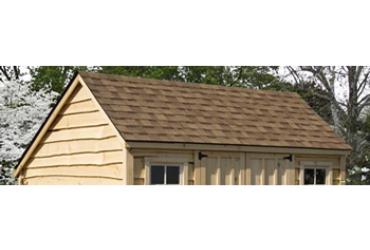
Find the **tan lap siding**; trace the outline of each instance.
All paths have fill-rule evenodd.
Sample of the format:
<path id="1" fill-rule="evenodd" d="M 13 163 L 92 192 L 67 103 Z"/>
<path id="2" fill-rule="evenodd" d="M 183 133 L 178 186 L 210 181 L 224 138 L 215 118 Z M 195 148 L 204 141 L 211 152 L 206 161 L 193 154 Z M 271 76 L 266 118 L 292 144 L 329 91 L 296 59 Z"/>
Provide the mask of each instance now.
<path id="1" fill-rule="evenodd" d="M 123 175 L 124 149 L 121 141 L 108 121 L 92 100 L 88 93 L 84 88 L 78 87 L 62 109 L 42 140 L 39 144 L 38 147 L 27 163 L 24 170 L 22 183 L 26 184 L 122 184 Z"/>
<path id="2" fill-rule="evenodd" d="M 41 176 L 37 178 L 31 178 L 26 180 L 24 180 L 28 182 L 25 184 L 34 185 L 120 185 L 122 184 L 122 180 L 111 179 L 109 178 L 91 177 L 71 176 L 63 176 L 59 175 L 57 176 Z"/>

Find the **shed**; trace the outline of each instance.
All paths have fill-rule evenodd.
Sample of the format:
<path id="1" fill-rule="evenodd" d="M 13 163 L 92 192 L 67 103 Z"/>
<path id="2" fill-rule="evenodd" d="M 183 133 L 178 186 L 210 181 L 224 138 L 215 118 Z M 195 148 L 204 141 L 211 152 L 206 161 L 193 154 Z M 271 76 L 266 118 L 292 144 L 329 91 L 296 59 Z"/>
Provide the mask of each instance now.
<path id="1" fill-rule="evenodd" d="M 346 158 L 351 148 L 333 132 L 330 126 L 318 116 L 297 93 L 257 90 L 244 88 L 137 78 L 88 72 L 83 72 L 75 75 L 49 116 L 22 157 L 15 172 L 20 184 L 197 184 L 226 185 L 323 184 L 344 184 Z"/>

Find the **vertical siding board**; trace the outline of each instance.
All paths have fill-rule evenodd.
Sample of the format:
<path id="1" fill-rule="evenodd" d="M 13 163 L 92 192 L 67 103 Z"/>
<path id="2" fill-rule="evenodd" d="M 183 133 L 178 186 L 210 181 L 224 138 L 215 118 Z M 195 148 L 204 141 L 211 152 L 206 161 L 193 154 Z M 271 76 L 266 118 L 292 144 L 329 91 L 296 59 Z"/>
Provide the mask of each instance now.
<path id="1" fill-rule="evenodd" d="M 286 184 L 289 185 L 295 185 L 295 168 L 299 167 L 297 162 L 296 159 L 295 155 L 292 156 L 292 161 L 287 161 L 285 164 L 287 165 L 286 174 Z"/>
<path id="2" fill-rule="evenodd" d="M 245 184 L 250 185 L 252 184 L 251 173 L 252 175 L 252 167 L 249 160 L 250 160 L 249 158 L 249 154 L 247 153 L 245 153 L 245 163 L 244 168 Z"/>
<path id="3" fill-rule="evenodd" d="M 183 166 L 183 185 L 188 185 L 189 179 L 189 166 L 187 162 L 185 162 Z"/>
<path id="4" fill-rule="evenodd" d="M 124 179 L 124 183 L 128 185 L 133 185 L 134 183 L 134 159 L 133 155 L 130 151 L 129 149 L 125 148 L 124 151 L 126 156 L 125 159 L 123 166 L 126 178 Z"/>
<path id="5" fill-rule="evenodd" d="M 193 155 L 194 169 L 195 184 L 198 185 L 204 184 L 203 182 L 202 184 L 201 167 L 201 163 L 199 159 L 198 158 L 199 151 L 194 151 Z"/>
<path id="6" fill-rule="evenodd" d="M 345 156 L 341 156 L 339 160 L 339 166 L 341 170 L 340 169 L 341 173 L 341 184 L 345 184 L 346 182 L 346 158 Z"/>
<path id="7" fill-rule="evenodd" d="M 261 161 L 261 170 L 259 178 L 260 178 L 260 183 L 261 185 L 265 185 L 266 183 L 265 177 L 266 169 L 266 162 L 265 158 L 262 158 Z"/>
<path id="8" fill-rule="evenodd" d="M 331 185 L 332 185 L 333 175 L 333 166 L 328 168 L 327 168 L 326 183 L 326 184 Z"/>
<path id="9" fill-rule="evenodd" d="M 238 172 L 237 160 L 235 158 L 231 158 L 230 160 L 233 164 L 228 168 L 231 168 L 230 171 L 229 184 L 232 185 L 236 184 L 235 179 L 236 179 L 235 177 Z"/>
<path id="10" fill-rule="evenodd" d="M 207 181 L 207 169 L 205 168 L 209 167 L 207 165 L 207 158 L 205 158 L 199 162 L 200 164 L 200 172 L 201 184 L 203 185 L 208 184 Z M 198 158 L 198 155 L 196 155 L 196 158 Z"/>
<path id="11" fill-rule="evenodd" d="M 247 153 L 243 152 L 241 153 L 240 154 L 240 159 L 239 163 L 240 171 L 239 175 L 240 179 L 239 181 L 239 185 L 245 185 L 246 183 L 246 154 Z"/>

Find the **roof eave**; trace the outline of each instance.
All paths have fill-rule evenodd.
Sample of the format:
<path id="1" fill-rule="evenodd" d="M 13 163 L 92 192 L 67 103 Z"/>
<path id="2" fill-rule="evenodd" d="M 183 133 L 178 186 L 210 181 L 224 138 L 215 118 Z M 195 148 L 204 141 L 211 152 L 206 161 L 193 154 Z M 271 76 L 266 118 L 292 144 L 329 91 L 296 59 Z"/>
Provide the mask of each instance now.
<path id="1" fill-rule="evenodd" d="M 132 140 L 126 140 L 127 148 L 145 148 L 164 149 L 168 148 L 175 149 L 202 150 L 214 150 L 237 151 L 254 152 L 279 153 L 283 153 L 288 154 L 292 153 L 299 154 L 312 154 L 335 155 L 346 155 L 344 156 L 350 155 L 351 149 L 312 148 L 306 147 L 299 147 L 279 146 L 257 145 L 250 145 L 228 144 L 199 143 L 189 142 L 174 142 L 154 141 Z"/>

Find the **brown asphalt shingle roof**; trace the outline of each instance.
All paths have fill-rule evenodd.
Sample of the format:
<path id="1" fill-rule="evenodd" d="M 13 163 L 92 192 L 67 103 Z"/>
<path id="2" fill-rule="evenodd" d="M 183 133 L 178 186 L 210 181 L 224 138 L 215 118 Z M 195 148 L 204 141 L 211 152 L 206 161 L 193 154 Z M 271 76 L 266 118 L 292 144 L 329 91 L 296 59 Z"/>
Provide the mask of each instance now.
<path id="1" fill-rule="evenodd" d="M 177 82 L 128 77 L 87 72 L 79 73 L 102 107 L 126 141 L 173 142 L 269 146 L 333 149 L 351 149 L 348 145 L 332 131 L 328 124 L 321 119 L 297 94 L 289 92 L 263 91 L 244 88 L 217 86 L 213 85 Z"/>

